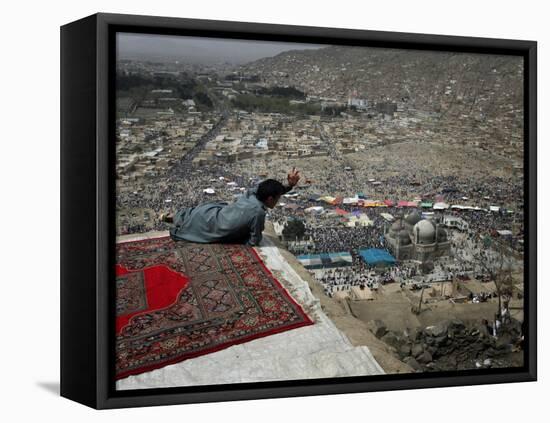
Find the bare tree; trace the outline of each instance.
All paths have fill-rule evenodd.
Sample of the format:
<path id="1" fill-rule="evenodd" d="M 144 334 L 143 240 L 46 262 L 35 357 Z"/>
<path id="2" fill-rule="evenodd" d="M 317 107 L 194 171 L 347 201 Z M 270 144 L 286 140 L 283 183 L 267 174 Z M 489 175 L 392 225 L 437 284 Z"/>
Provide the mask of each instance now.
<path id="1" fill-rule="evenodd" d="M 483 273 L 489 276 L 490 280 L 495 283 L 496 291 L 498 298 L 498 310 L 497 314 L 501 321 L 503 317 L 502 312 L 502 305 L 503 301 L 507 304 L 512 292 L 512 260 L 505 244 L 494 240 L 487 236 L 483 241 L 484 248 L 474 254 L 474 262 L 481 269 Z"/>

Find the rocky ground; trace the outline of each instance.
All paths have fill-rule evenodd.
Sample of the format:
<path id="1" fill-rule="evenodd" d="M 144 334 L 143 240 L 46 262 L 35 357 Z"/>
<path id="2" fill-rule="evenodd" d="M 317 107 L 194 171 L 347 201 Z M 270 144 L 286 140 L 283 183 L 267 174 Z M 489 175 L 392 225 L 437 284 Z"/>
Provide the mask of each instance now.
<path id="1" fill-rule="evenodd" d="M 486 326 L 456 319 L 442 321 L 435 325 L 407 331 L 400 333 L 389 331 L 381 320 L 373 320 L 368 323 L 369 330 L 379 339 L 391 347 L 393 354 L 417 372 L 445 371 L 490 368 L 518 367 L 523 365 L 523 353 L 519 347 L 521 332 L 521 323 L 514 319 L 509 323 L 502 327 L 498 337 L 493 337 L 489 332 Z"/>

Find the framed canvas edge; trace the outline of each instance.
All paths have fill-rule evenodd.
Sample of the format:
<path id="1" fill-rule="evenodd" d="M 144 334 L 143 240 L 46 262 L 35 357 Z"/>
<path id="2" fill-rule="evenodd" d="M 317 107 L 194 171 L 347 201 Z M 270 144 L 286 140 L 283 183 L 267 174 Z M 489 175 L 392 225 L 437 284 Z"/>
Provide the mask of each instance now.
<path id="1" fill-rule="evenodd" d="M 98 311 L 96 305 L 97 290 L 96 252 L 97 222 L 96 210 L 97 206 L 95 176 L 97 172 L 95 148 L 97 136 L 96 113 L 97 70 L 95 65 L 96 49 L 97 17 L 93 15 L 60 28 L 60 182 L 60 389 L 60 395 L 91 407 L 97 406 L 97 340 L 100 336 L 97 331 L 96 320 Z"/>
<path id="2" fill-rule="evenodd" d="M 97 61 L 95 65 L 97 88 L 96 180 L 97 184 L 96 201 L 96 270 L 97 280 L 95 301 L 97 329 L 95 341 L 96 349 L 96 404 L 86 404 L 99 409 L 189 403 L 365 392 L 393 390 L 532 381 L 536 380 L 536 183 L 536 41 L 511 40 L 373 31 L 204 20 L 100 13 L 95 15 L 97 22 Z M 401 375 L 392 375 L 386 380 L 360 381 L 318 380 L 303 380 L 289 381 L 288 386 L 267 382 L 231 386 L 223 385 L 196 388 L 197 392 L 174 392 L 182 388 L 114 391 L 112 375 L 109 364 L 111 343 L 108 336 L 110 309 L 110 297 L 108 288 L 110 255 L 114 248 L 114 210 L 110 205 L 112 190 L 112 152 L 109 148 L 110 132 L 108 109 L 109 97 L 115 94 L 109 86 L 109 61 L 113 59 L 112 31 L 116 27 L 140 27 L 149 31 L 169 31 L 195 30 L 214 35 L 228 34 L 256 36 L 256 39 L 271 35 L 293 37 L 351 40 L 382 46 L 401 46 L 400 48 L 453 49 L 500 51 L 504 54 L 523 54 L 529 70 L 526 74 L 525 111 L 529 113 L 525 128 L 526 151 L 524 171 L 526 178 L 526 206 L 528 210 L 528 265 L 526 269 L 529 287 L 527 295 L 529 306 L 527 311 L 529 334 L 526 354 L 527 364 L 523 371 L 510 373 L 476 374 L 464 376 L 422 376 L 405 378 Z"/>

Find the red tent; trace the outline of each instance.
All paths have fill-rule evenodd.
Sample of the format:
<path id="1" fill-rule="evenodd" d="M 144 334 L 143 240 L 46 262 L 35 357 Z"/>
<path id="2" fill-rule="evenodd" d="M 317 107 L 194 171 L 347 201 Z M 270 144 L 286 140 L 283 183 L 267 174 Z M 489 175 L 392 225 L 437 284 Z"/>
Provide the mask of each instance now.
<path id="1" fill-rule="evenodd" d="M 417 203 L 416 202 L 404 201 L 402 200 L 398 202 L 397 207 L 417 207 Z"/>
<path id="2" fill-rule="evenodd" d="M 339 215 L 343 215 L 341 216 L 347 215 L 350 213 L 342 209 L 337 207 L 335 210 L 335 212 Z"/>
<path id="3" fill-rule="evenodd" d="M 332 201 L 332 205 L 338 205 L 342 204 L 343 200 L 343 197 L 341 196 L 337 196 L 333 202 Z"/>

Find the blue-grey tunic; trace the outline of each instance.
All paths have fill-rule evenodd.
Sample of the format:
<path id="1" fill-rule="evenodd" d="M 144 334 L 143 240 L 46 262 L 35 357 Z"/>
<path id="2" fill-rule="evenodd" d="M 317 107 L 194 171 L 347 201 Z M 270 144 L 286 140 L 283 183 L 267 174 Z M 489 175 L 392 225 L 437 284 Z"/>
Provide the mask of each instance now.
<path id="1" fill-rule="evenodd" d="M 266 212 L 266 206 L 255 196 L 257 187 L 249 190 L 231 204 L 220 202 L 205 203 L 196 207 L 180 209 L 174 216 L 174 225 L 170 231 L 171 239 L 202 243 L 246 243 L 250 245 L 258 245 L 262 238 L 262 232 L 264 228 Z"/>

